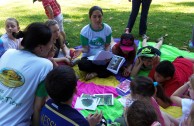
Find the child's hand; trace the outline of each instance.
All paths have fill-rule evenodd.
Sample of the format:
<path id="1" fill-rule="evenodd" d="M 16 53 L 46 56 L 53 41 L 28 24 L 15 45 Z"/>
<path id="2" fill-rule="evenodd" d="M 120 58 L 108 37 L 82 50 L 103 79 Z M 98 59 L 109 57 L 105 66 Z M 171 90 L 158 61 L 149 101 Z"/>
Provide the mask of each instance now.
<path id="1" fill-rule="evenodd" d="M 72 58 L 68 55 L 64 56 L 69 59 L 70 61 L 71 59 Z"/>
<path id="2" fill-rule="evenodd" d="M 139 56 L 135 63 L 136 66 L 138 66 L 143 64 L 142 58 L 140 57 Z"/>
<path id="3" fill-rule="evenodd" d="M 160 57 L 159 56 L 155 56 L 152 61 L 152 62 L 153 67 L 156 67 L 160 62 Z"/>
<path id="4" fill-rule="evenodd" d="M 96 126 L 96 124 L 100 123 L 100 122 L 102 119 L 102 110 L 99 114 L 98 112 L 99 111 L 95 112 L 97 113 L 91 114 L 87 117 L 88 123 L 89 121 L 90 126 Z"/>
<path id="5" fill-rule="evenodd" d="M 48 59 L 52 62 L 54 67 L 58 67 L 58 64 L 55 62 L 54 57 L 53 59 L 52 57 Z"/>
<path id="6" fill-rule="evenodd" d="M 68 64 L 66 65 L 71 65 L 71 60 L 65 57 L 64 58 L 64 62 Z"/>
<path id="7" fill-rule="evenodd" d="M 126 77 L 130 76 L 131 70 L 131 69 L 124 68 L 124 70 L 122 74 L 125 78 Z"/>

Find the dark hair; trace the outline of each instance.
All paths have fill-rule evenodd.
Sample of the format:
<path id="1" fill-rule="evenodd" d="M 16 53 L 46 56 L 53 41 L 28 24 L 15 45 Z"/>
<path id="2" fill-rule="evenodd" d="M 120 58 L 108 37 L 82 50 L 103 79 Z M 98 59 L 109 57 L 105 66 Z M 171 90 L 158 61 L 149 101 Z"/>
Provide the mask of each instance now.
<path id="1" fill-rule="evenodd" d="M 129 33 L 130 34 L 126 33 L 123 33 L 121 36 L 121 40 L 119 41 L 123 41 L 123 39 L 131 39 L 129 40 L 134 41 L 134 36 L 133 35 Z"/>
<path id="2" fill-rule="evenodd" d="M 99 10 L 102 14 L 103 16 L 103 12 L 101 7 L 97 6 L 94 6 L 90 8 L 89 13 L 89 15 L 90 19 L 92 15 L 95 10 Z"/>
<path id="3" fill-rule="evenodd" d="M 35 47 L 36 48 L 39 45 L 46 45 L 50 40 L 52 36 L 51 29 L 50 31 L 49 27 L 42 23 L 34 22 L 36 23 L 31 23 L 31 24 L 27 26 L 23 32 L 21 31 L 17 33 L 14 33 L 13 36 L 18 39 L 20 38 L 24 38 L 23 39 L 21 42 L 21 44 L 24 48 L 25 49 L 30 50 L 28 51 L 33 51 Z"/>
<path id="4" fill-rule="evenodd" d="M 53 69 L 47 76 L 45 80 L 46 88 L 47 91 L 49 95 L 56 103 L 65 102 L 69 100 L 73 95 L 75 91 L 77 85 L 77 81 L 75 73 L 73 69 L 69 66 L 65 65 L 66 66 L 60 66 Z"/>
<path id="5" fill-rule="evenodd" d="M 126 114 L 127 120 L 127 122 L 129 126 L 151 126 L 153 122 L 158 121 L 157 115 L 154 108 L 153 107 L 153 106 L 148 103 L 148 102 L 136 100 L 137 101 L 135 101 L 129 106 Z"/>
<path id="6" fill-rule="evenodd" d="M 134 77 L 136 78 L 132 80 L 130 86 L 131 94 L 132 96 L 136 94 L 147 97 L 152 97 L 154 95 L 155 91 L 155 89 L 152 79 L 148 78 L 150 77 L 141 76 L 137 76 L 139 77 Z"/>
<path id="7" fill-rule="evenodd" d="M 168 98 L 164 92 L 164 90 L 161 84 L 158 84 L 157 87 L 156 97 L 160 98 L 163 102 L 168 104 L 171 105 L 172 103 L 172 102 L 169 97 Z"/>
<path id="8" fill-rule="evenodd" d="M 160 62 L 157 66 L 155 70 L 155 71 L 161 75 L 162 76 L 166 78 L 167 77 L 173 77 L 175 72 L 175 68 L 173 64 L 169 61 L 167 60 L 163 60 L 165 61 Z"/>

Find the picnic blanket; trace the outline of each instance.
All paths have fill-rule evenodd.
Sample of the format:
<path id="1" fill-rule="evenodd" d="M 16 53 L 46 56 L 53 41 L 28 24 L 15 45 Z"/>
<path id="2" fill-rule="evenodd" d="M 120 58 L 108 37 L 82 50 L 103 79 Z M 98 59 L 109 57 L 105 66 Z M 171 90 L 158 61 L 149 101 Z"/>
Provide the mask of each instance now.
<path id="1" fill-rule="evenodd" d="M 79 77 L 78 85 L 77 88 L 77 92 L 73 100 L 73 106 L 74 106 L 76 99 L 79 96 L 83 93 L 89 94 L 110 93 L 114 94 L 114 105 L 112 106 L 99 106 L 98 105 L 97 110 L 102 110 L 103 114 L 105 118 L 113 121 L 117 118 L 121 116 L 122 116 L 123 111 L 123 107 L 119 101 L 118 100 L 120 97 L 117 92 L 115 87 L 121 82 L 126 79 L 120 75 L 120 73 L 116 74 L 118 75 L 107 77 L 109 78 L 99 78 L 97 77 L 87 81 L 84 80 L 86 73 L 82 71 L 79 71 L 78 66 L 74 66 L 74 69 Z M 185 51 L 183 50 L 179 50 L 178 48 L 163 44 L 160 50 L 162 53 L 161 57 L 161 61 L 164 60 L 168 60 L 172 61 L 178 56 L 189 57 L 193 57 L 194 59 L 194 53 Z M 180 117 L 182 114 L 181 109 L 180 107 L 172 106 L 166 109 L 161 108 L 161 110 L 166 112 L 176 118 Z M 94 111 L 84 110 L 80 110 L 80 111 L 84 116 L 88 116 L 86 115 L 96 112 Z M 142 71 L 138 74 L 147 76 L 148 75 L 148 71 Z M 136 41 L 136 43 L 138 46 L 139 49 L 141 46 L 141 41 Z M 148 42 L 148 46 L 149 45 L 153 46 L 157 43 L 153 42 Z M 118 39 L 115 40 L 118 41 Z M 127 79 L 131 79 L 129 78 L 127 78 Z"/>

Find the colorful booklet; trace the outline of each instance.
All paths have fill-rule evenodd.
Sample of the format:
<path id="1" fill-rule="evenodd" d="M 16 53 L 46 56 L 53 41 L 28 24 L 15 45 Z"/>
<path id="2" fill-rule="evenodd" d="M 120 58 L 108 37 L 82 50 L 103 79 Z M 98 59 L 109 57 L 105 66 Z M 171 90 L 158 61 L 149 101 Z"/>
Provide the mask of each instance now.
<path id="1" fill-rule="evenodd" d="M 125 62 L 125 58 L 117 55 L 113 55 L 113 56 L 109 64 L 108 65 L 107 70 L 111 71 L 112 73 L 117 74 L 119 70 L 124 63 Z"/>
<path id="2" fill-rule="evenodd" d="M 128 93 L 126 92 L 130 91 L 130 85 L 131 81 L 127 79 L 126 79 L 120 83 L 116 88 L 123 92 L 124 93 Z"/>
<path id="3" fill-rule="evenodd" d="M 94 96 L 100 98 L 100 100 L 98 104 L 99 105 L 114 105 L 114 98 L 113 94 L 109 93 L 105 94 L 94 94 Z"/>
<path id="4" fill-rule="evenodd" d="M 82 94 L 81 96 L 77 98 L 75 105 L 75 108 L 78 109 L 83 109 L 92 110 L 96 110 L 98 104 L 100 100 L 100 98 L 87 94 Z"/>

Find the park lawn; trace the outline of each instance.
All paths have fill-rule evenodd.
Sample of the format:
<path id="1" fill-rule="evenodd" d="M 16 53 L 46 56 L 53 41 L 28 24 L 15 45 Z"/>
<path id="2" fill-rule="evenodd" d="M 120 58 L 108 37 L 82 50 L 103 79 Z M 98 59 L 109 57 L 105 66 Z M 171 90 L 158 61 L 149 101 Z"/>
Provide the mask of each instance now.
<path id="1" fill-rule="evenodd" d="M 170 45 L 177 47 L 181 49 L 183 47 L 188 48 L 188 42 L 191 38 L 192 31 L 192 27 L 194 24 L 194 17 L 193 19 L 194 11 L 194 0 L 153 0 L 150 9 L 148 19 L 148 26 L 147 35 L 150 36 L 150 41 L 155 41 L 159 37 L 167 33 L 169 36 L 165 39 L 164 43 Z M 104 22 L 109 24 L 112 28 L 113 32 L 113 37 L 118 38 L 123 33 L 127 23 L 131 9 L 131 2 L 128 2 L 128 0 L 76 0 L 58 0 L 61 6 L 64 17 L 64 25 L 67 36 L 67 39 L 70 44 L 70 48 L 79 45 L 80 45 L 79 37 L 80 31 L 82 27 L 89 23 L 88 15 L 88 11 L 91 6 L 97 5 L 103 8 L 104 14 Z M 32 22 L 44 22 L 47 18 L 44 12 L 41 2 L 36 2 L 33 4 L 32 0 L 6 0 L 0 2 L 0 9 L 1 7 L 0 16 L 1 14 L 0 23 L 0 35 L 5 34 L 4 25 L 6 18 L 10 17 L 14 17 L 20 22 L 20 26 L 22 30 L 29 24 Z M 138 34 L 139 18 L 140 14 L 139 14 L 132 32 L 137 39 L 141 39 Z M 190 51 L 194 51 L 194 49 L 189 49 Z"/>

